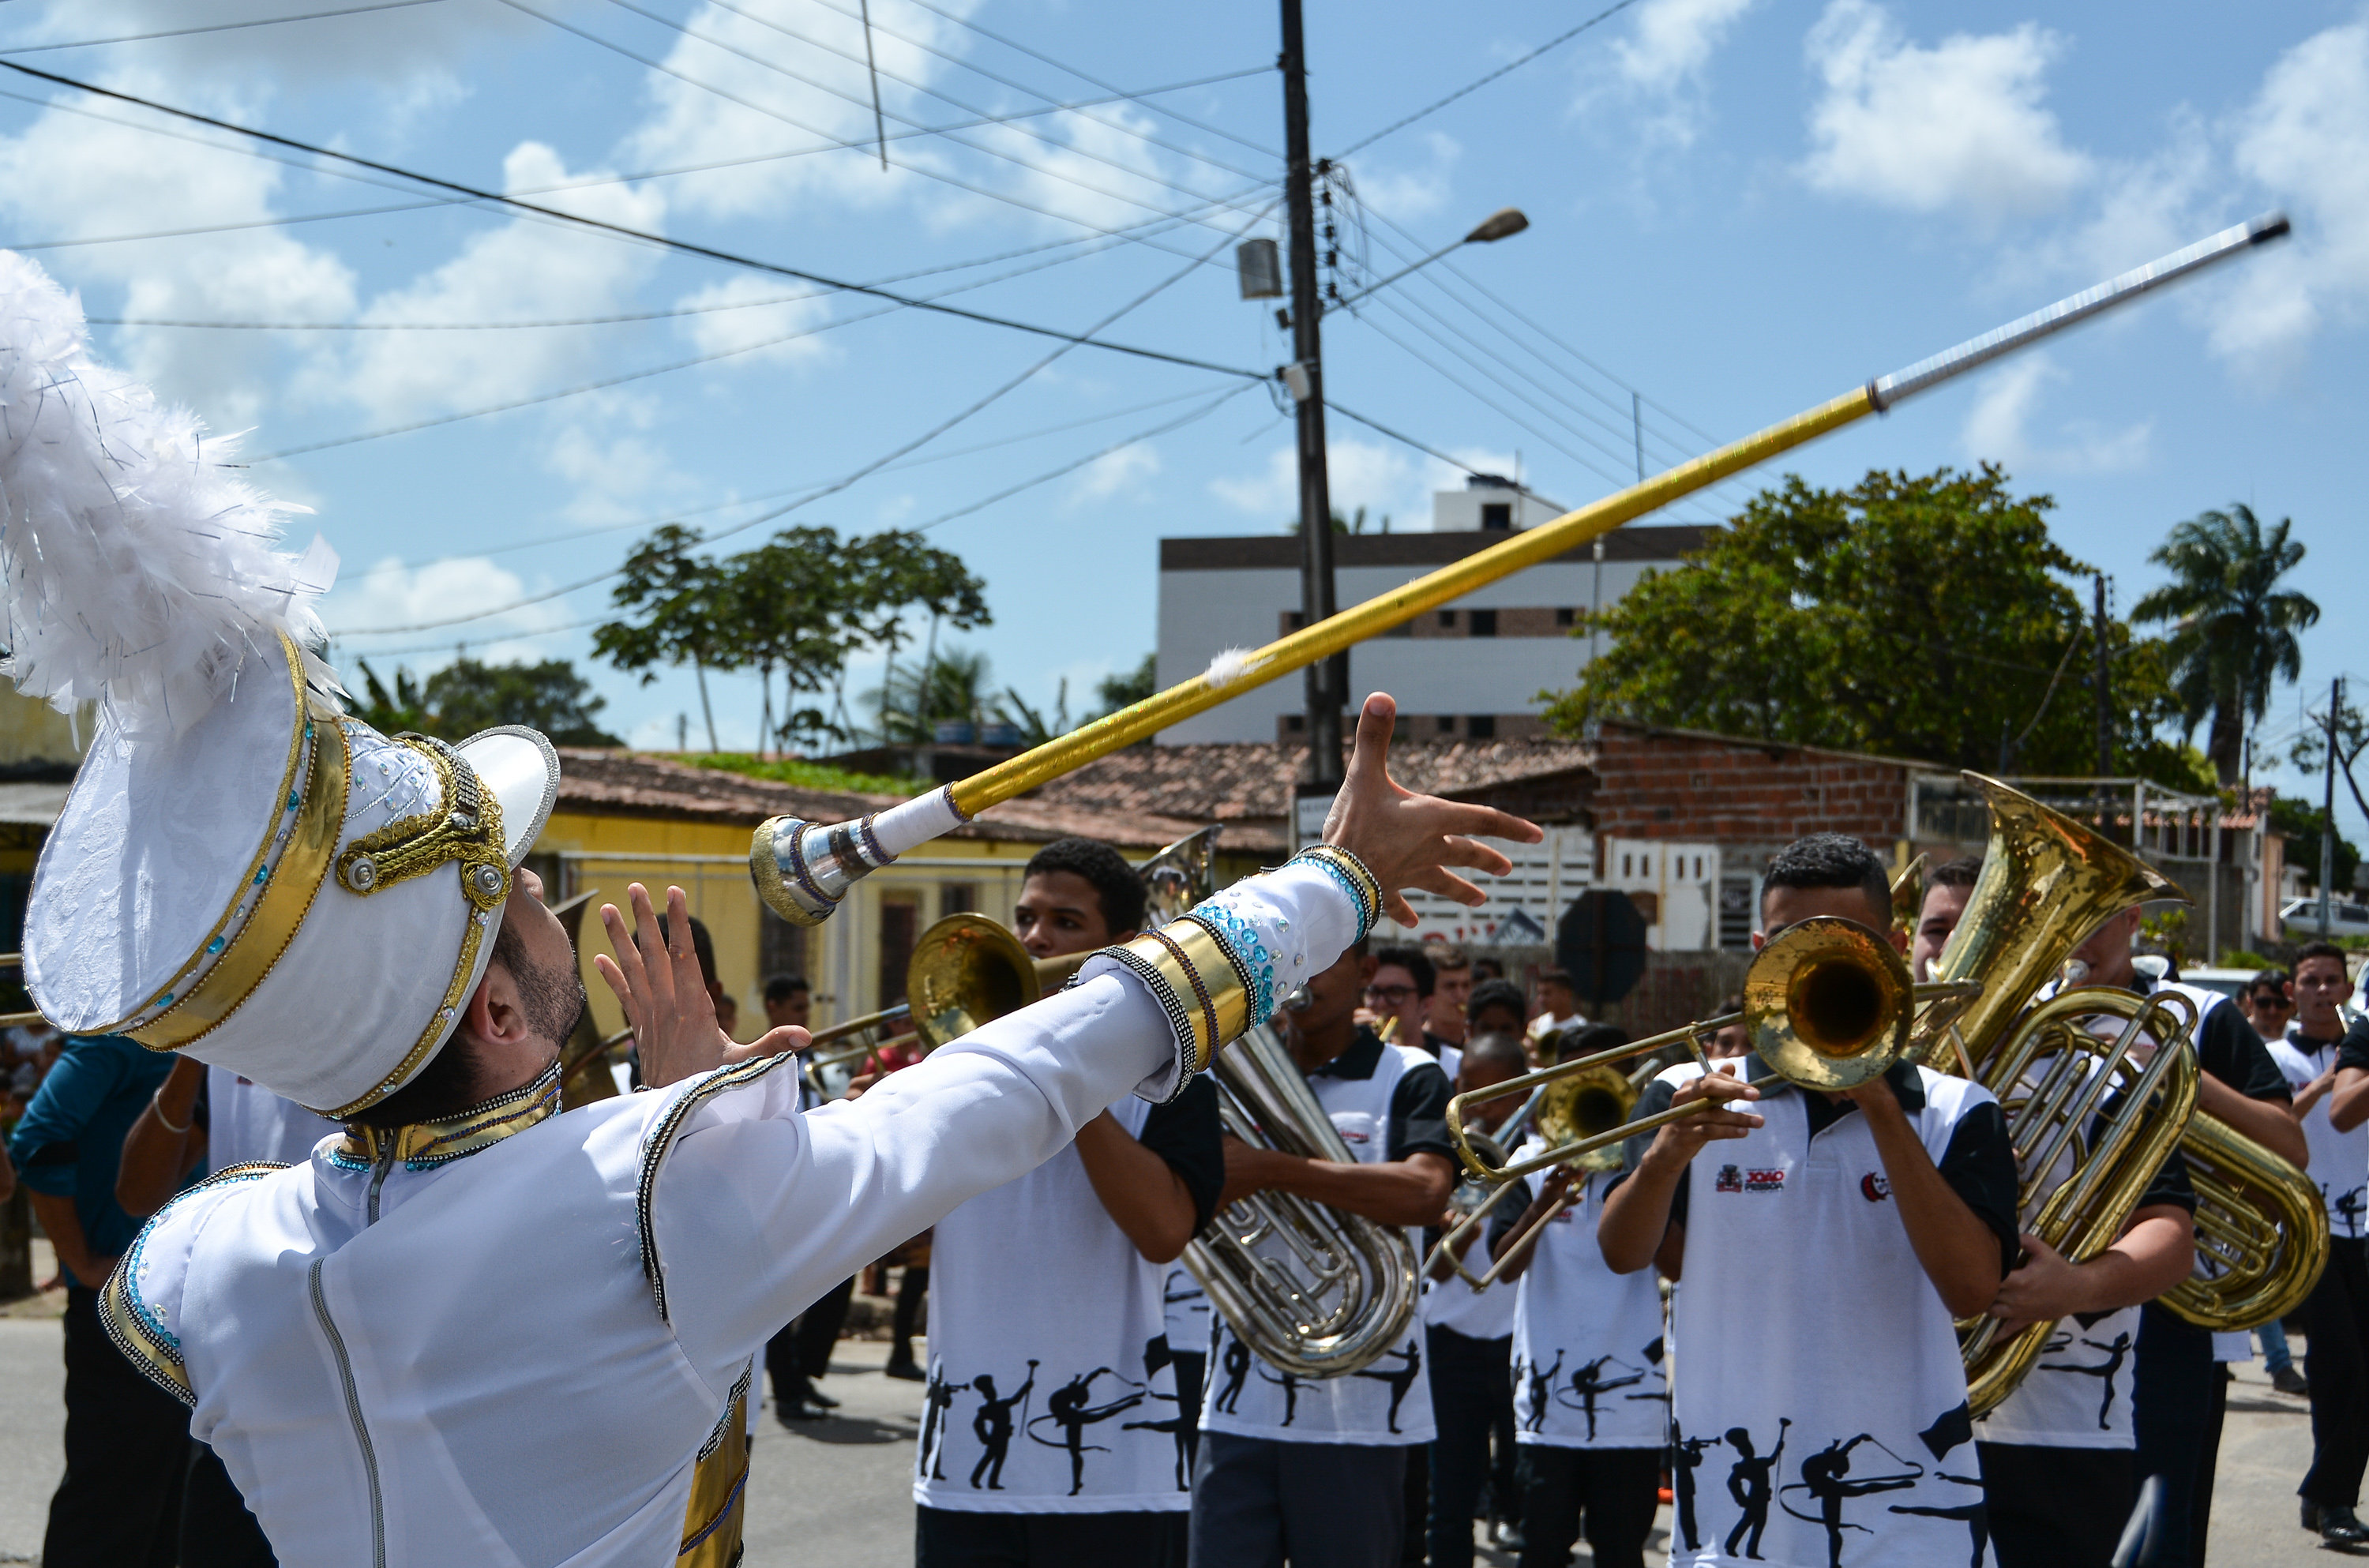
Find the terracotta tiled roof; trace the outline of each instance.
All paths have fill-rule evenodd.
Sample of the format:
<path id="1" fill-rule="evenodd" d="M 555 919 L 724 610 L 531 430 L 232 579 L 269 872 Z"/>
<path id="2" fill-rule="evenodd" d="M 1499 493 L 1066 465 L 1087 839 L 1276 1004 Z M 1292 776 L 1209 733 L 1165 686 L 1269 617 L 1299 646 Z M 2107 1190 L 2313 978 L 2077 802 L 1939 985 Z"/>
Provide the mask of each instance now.
<path id="1" fill-rule="evenodd" d="M 795 815 L 828 823 L 895 805 L 895 796 L 806 789 L 644 754 L 563 747 L 558 810 L 603 815 L 645 816 L 750 825 L 774 815 Z M 1009 802 L 955 831 L 955 837 L 1013 841 L 1047 841 L 1070 835 L 1088 836 L 1125 847 L 1159 848 L 1186 834 L 1207 819 L 1183 820 L 1136 809 L 1099 808 L 1089 803 L 1039 798 Z"/>
<path id="2" fill-rule="evenodd" d="M 1113 754 L 1044 786 L 1032 799 L 1121 813 L 1139 813 L 1230 825 L 1220 842 L 1229 849 L 1268 853 L 1283 850 L 1293 786 L 1304 764 L 1305 746 L 1244 742 L 1139 746 Z M 1410 744 L 1391 748 L 1391 776 L 1412 790 L 1453 796 L 1469 795 L 1507 784 L 1587 769 L 1593 751 L 1579 742 L 1537 738 L 1437 745 Z"/>

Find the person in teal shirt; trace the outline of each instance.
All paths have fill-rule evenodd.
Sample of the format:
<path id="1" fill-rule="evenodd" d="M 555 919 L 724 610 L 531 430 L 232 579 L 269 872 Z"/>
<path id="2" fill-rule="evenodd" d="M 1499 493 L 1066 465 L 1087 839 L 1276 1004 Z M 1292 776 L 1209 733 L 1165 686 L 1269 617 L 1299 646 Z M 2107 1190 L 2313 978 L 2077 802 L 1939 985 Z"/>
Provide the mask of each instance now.
<path id="1" fill-rule="evenodd" d="M 74 1037 L 43 1081 L 9 1141 L 9 1150 L 43 1230 L 52 1242 L 68 1291 L 64 1323 L 66 1471 L 52 1501 L 41 1561 L 60 1568 L 172 1568 L 189 1444 L 187 1410 L 132 1368 L 107 1336 L 97 1309 L 98 1289 L 142 1227 L 115 1199 L 117 1174 L 125 1137 L 171 1069 L 174 1059 L 119 1036 Z"/>

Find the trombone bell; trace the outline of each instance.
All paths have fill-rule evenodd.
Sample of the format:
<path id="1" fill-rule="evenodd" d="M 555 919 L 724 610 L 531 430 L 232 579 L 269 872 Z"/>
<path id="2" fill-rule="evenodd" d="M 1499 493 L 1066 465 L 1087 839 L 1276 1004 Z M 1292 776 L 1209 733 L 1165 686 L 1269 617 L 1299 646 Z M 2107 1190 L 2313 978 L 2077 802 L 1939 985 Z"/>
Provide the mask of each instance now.
<path id="1" fill-rule="evenodd" d="M 1837 1092 L 1860 1086 L 1887 1070 L 1906 1048 L 1915 988 L 1899 952 L 1873 930 L 1852 921 L 1815 916 L 1789 927 L 1766 946 L 1748 970 L 1743 988 L 1744 1018 L 1756 1052 L 1769 1068 L 1802 1088 Z"/>

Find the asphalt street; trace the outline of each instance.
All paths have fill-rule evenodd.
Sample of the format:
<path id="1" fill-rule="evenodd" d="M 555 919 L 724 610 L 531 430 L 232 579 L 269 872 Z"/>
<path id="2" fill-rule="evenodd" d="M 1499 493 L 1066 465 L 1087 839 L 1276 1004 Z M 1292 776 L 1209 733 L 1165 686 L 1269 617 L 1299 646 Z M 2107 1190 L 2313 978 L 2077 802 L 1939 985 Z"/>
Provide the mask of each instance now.
<path id="1" fill-rule="evenodd" d="M 843 1403 L 835 1419 L 784 1428 L 765 1407 L 753 1449 L 747 1538 L 749 1568 L 905 1568 L 911 1561 L 912 1522 L 909 1473 L 920 1408 L 920 1385 L 888 1379 L 881 1372 L 887 1346 L 881 1343 L 844 1342 L 824 1388 Z M 2237 1368 L 2219 1467 L 2209 1559 L 2214 1568 L 2258 1568 L 2331 1561 L 2297 1525 L 2293 1488 L 2309 1459 L 2310 1433 L 2303 1402 L 2274 1393 L 2258 1365 Z M 46 1504 L 61 1471 L 62 1381 L 60 1328 L 54 1318 L 0 1317 L 0 1564 L 38 1562 Z M 1660 1562 L 1667 1536 L 1657 1529 L 1651 1560 Z M 1482 1560 L 1503 1568 L 1511 1559 L 1484 1550 Z"/>

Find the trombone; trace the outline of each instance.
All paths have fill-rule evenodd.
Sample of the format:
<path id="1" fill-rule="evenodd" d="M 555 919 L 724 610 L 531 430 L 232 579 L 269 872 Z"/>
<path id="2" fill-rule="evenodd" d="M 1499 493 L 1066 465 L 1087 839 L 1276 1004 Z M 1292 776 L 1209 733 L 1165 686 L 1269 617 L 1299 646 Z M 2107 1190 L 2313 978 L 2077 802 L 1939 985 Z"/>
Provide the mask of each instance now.
<path id="1" fill-rule="evenodd" d="M 1573 1059 L 1450 1099 L 1447 1118 L 1452 1140 L 1470 1173 L 1500 1183 L 1558 1164 L 1581 1160 L 1714 1106 L 1700 1099 L 1645 1116 L 1583 1131 L 1574 1124 L 1570 1137 L 1520 1162 L 1484 1158 L 1464 1123 L 1470 1107 L 1582 1077 L 1601 1069 L 1679 1047 L 1707 1072 L 1712 1070 L 1704 1044 L 1722 1029 L 1741 1022 L 1758 1058 L 1775 1070 L 1750 1082 L 1761 1090 L 1787 1082 L 1805 1089 L 1833 1092 L 1853 1089 L 1883 1074 L 1983 994 L 1980 981 L 1962 979 L 1917 985 L 1910 980 L 1905 961 L 1883 935 L 1855 921 L 1819 915 L 1791 925 L 1763 946 L 1745 976 L 1742 1012 L 1692 1023 L 1621 1047 Z"/>

